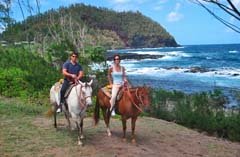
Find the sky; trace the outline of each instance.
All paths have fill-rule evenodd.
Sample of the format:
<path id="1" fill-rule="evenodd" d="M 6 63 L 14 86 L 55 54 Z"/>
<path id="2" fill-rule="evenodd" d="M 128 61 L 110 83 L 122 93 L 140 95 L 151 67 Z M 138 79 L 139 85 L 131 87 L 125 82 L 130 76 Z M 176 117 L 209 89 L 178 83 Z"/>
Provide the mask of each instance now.
<path id="1" fill-rule="evenodd" d="M 44 12 L 50 9 L 56 9 L 62 6 L 66 7 L 72 4 L 77 3 L 81 3 L 98 7 L 103 7 L 114 10 L 118 12 L 125 11 L 138 11 L 155 21 L 165 28 L 175 39 L 178 44 L 182 45 L 215 44 L 223 44 L 240 43 L 240 33 L 237 33 L 231 30 L 217 20 L 211 15 L 203 8 L 195 3 L 191 2 L 193 0 L 40 0 L 40 12 Z M 21 21 L 23 18 L 16 0 L 14 0 L 12 13 L 14 18 L 18 21 Z M 232 22 L 240 28 L 240 22 L 231 17 L 227 16 L 216 7 L 213 7 L 214 11 L 218 13 L 228 21 Z M 36 0 L 30 0 L 32 4 L 34 11 L 36 4 Z M 240 0 L 232 0 L 236 4 L 240 7 Z"/>

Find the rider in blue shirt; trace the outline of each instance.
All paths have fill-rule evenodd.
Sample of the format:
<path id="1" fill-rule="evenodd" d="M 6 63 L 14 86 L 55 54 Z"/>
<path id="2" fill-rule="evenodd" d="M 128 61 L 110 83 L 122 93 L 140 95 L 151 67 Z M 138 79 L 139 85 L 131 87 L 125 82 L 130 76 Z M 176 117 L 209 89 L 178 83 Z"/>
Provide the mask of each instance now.
<path id="1" fill-rule="evenodd" d="M 62 69 L 62 73 L 64 76 L 65 77 L 64 80 L 60 93 L 60 109 L 62 109 L 62 106 L 65 102 L 64 96 L 66 91 L 70 85 L 70 84 L 77 83 L 77 81 L 83 77 L 83 71 L 81 65 L 77 62 L 78 54 L 78 53 L 73 51 L 70 55 L 70 60 L 68 60 L 63 64 Z"/>

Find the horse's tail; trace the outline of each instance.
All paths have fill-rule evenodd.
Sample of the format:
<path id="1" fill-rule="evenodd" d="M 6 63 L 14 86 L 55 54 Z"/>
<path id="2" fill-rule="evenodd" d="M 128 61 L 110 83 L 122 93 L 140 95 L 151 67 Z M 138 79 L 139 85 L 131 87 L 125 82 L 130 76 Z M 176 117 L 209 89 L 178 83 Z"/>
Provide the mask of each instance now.
<path id="1" fill-rule="evenodd" d="M 99 116 L 100 108 L 99 99 L 97 95 L 96 102 L 94 113 L 94 117 L 95 125 L 97 125 L 99 121 Z"/>
<path id="2" fill-rule="evenodd" d="M 46 117 L 52 117 L 54 113 L 53 109 L 51 108 L 50 107 L 46 113 L 45 112 Z"/>
<path id="3" fill-rule="evenodd" d="M 55 114 L 53 113 L 56 112 L 56 109 L 54 105 L 52 103 L 51 106 L 52 104 L 51 109 L 50 107 L 46 113 L 45 111 L 45 116 L 47 117 L 51 117 Z"/>

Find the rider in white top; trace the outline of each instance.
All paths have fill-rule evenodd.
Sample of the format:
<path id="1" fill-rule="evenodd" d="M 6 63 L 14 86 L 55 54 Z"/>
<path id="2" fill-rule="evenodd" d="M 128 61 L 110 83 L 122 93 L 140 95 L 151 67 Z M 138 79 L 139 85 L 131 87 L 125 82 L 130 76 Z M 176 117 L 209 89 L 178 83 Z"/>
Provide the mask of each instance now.
<path id="1" fill-rule="evenodd" d="M 110 110 L 112 113 L 112 115 L 115 115 L 115 113 L 113 109 L 115 105 L 117 95 L 120 88 L 122 86 L 126 83 L 127 83 L 126 75 L 125 73 L 125 69 L 124 67 L 120 65 L 120 57 L 117 53 L 115 56 L 114 54 L 114 64 L 109 68 L 108 73 L 108 79 L 109 83 L 112 88 L 112 95 L 110 101 L 111 106 Z"/>

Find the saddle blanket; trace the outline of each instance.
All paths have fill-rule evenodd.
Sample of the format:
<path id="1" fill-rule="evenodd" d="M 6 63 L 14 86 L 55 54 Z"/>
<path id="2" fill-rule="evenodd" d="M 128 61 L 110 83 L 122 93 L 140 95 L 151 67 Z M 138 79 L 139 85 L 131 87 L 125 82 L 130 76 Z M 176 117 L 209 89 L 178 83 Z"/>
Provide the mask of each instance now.
<path id="1" fill-rule="evenodd" d="M 112 87 L 111 89 L 110 85 L 107 85 L 101 88 L 101 89 L 106 96 L 110 98 L 111 98 Z M 120 87 L 120 91 L 118 93 L 117 97 L 117 101 L 120 100 L 123 94 L 122 90 L 121 89 Z"/>

